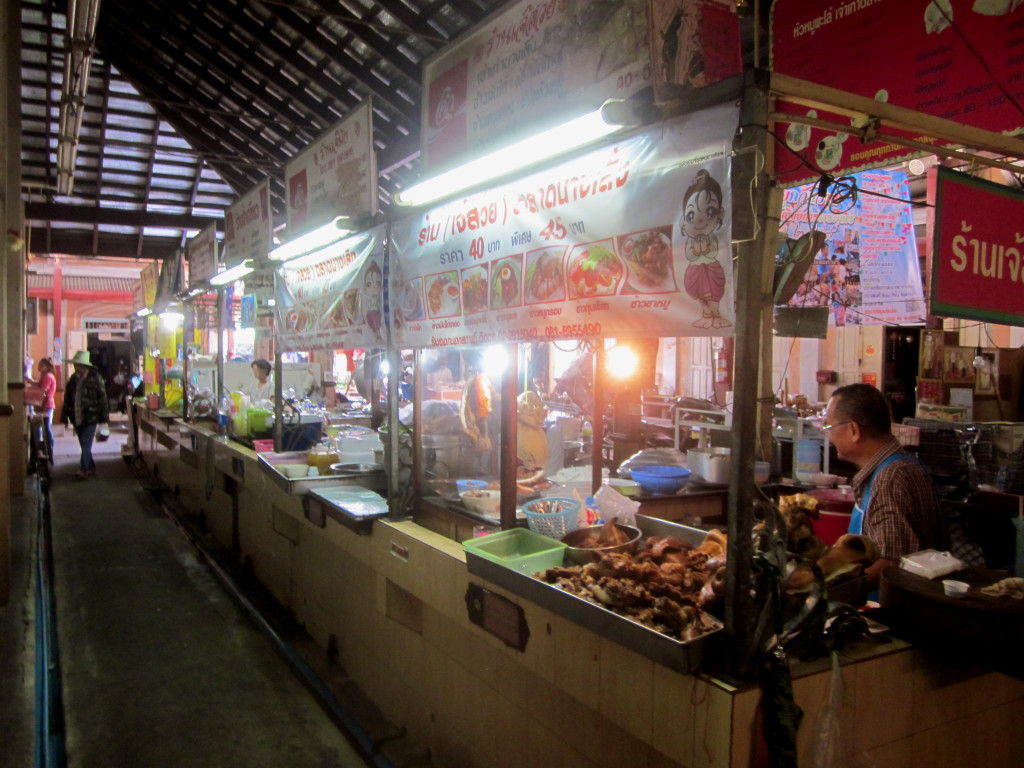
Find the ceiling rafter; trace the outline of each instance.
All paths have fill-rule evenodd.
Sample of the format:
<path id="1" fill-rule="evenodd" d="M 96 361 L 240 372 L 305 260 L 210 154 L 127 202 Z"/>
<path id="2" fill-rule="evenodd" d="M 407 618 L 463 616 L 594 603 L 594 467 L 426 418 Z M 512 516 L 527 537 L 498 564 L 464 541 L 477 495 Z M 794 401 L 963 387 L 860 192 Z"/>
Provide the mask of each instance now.
<path id="1" fill-rule="evenodd" d="M 97 46 L 86 99 L 73 197 L 55 195 L 56 100 L 60 93 L 64 56 L 65 0 L 21 0 L 23 23 L 22 68 L 22 179 L 31 246 L 41 252 L 162 259 L 259 181 L 269 178 L 275 221 L 282 221 L 285 202 L 283 169 L 301 150 L 369 98 L 373 98 L 374 136 L 382 211 L 386 211 L 393 194 L 418 179 L 422 62 L 507 0 L 185 0 L 176 4 L 152 0 L 103 0 L 97 32 Z"/>

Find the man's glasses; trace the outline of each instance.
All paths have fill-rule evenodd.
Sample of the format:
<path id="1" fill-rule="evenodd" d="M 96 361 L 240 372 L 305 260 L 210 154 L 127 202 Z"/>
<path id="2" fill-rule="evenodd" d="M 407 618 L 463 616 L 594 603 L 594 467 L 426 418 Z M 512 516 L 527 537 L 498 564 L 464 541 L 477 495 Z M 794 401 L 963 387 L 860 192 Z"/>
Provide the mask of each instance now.
<path id="1" fill-rule="evenodd" d="M 820 428 L 822 432 L 828 432 L 834 428 L 840 426 L 847 424 L 852 423 L 852 420 L 848 420 L 832 424 L 824 425 Z"/>

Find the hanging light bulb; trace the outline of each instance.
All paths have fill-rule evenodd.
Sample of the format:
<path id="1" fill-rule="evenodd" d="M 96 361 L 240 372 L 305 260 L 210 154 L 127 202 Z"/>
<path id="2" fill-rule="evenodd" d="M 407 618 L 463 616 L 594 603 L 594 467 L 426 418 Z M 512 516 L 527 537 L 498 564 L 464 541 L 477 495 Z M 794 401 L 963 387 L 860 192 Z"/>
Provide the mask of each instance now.
<path id="1" fill-rule="evenodd" d="M 976 348 L 976 354 L 973 360 L 973 366 L 977 369 L 984 367 L 987 363 L 986 358 L 982 354 L 980 346 Z"/>

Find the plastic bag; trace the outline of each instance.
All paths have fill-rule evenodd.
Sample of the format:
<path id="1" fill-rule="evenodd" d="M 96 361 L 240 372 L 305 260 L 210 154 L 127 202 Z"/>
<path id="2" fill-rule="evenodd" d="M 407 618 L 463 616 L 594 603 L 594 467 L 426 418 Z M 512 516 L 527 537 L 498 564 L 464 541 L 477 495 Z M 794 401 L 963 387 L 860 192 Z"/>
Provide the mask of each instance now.
<path id="1" fill-rule="evenodd" d="M 602 485 L 593 498 L 597 505 L 601 520 L 606 521 L 617 518 L 618 523 L 631 526 L 636 526 L 636 514 L 641 504 L 628 498 L 619 492 L 612 486 Z"/>
<path id="2" fill-rule="evenodd" d="M 832 668 L 828 691 L 824 705 L 819 711 L 812 737 L 810 765 L 814 768 L 874 768 L 875 764 L 865 751 L 854 746 L 850 735 L 841 730 L 840 724 L 843 720 L 844 709 L 850 706 L 845 696 L 845 688 L 838 654 L 832 653 Z M 847 717 L 845 722 L 851 722 L 851 718 Z"/>

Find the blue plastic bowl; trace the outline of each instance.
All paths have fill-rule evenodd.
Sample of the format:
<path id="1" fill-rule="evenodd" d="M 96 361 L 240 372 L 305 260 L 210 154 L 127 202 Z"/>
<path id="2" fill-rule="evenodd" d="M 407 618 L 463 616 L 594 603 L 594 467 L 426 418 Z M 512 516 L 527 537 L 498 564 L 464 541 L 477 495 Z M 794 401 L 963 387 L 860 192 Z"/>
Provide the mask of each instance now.
<path id="1" fill-rule="evenodd" d="M 457 479 L 456 481 L 457 489 L 460 495 L 464 492 L 470 490 L 481 490 L 486 489 L 488 482 L 483 480 L 473 479 Z"/>
<path id="2" fill-rule="evenodd" d="M 630 469 L 631 478 L 639 483 L 641 487 L 645 492 L 653 494 L 671 494 L 677 492 L 685 487 L 691 475 L 691 471 L 685 467 L 670 465 L 646 465 L 639 467 L 634 467 Z"/>

